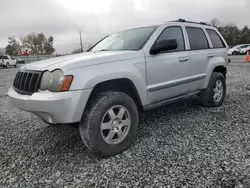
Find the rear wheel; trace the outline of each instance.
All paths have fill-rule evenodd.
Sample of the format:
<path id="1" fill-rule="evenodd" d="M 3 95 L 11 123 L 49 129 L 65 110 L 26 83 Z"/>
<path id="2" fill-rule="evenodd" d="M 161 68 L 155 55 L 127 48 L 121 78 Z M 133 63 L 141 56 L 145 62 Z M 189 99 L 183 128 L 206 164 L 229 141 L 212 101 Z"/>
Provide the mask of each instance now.
<path id="1" fill-rule="evenodd" d="M 212 74 L 207 88 L 200 93 L 200 97 L 201 103 L 203 106 L 212 107 L 217 107 L 221 106 L 224 100 L 226 93 L 226 83 L 225 78 L 223 74 L 219 72 L 213 72 Z"/>
<path id="2" fill-rule="evenodd" d="M 123 151 L 128 148 L 136 134 L 138 123 L 138 113 L 136 105 L 132 98 L 125 94 L 120 92 L 113 92 L 109 91 L 98 94 L 89 106 L 89 110 L 84 114 L 79 128 L 81 137 L 86 146 L 92 151 L 99 154 L 103 156 L 110 156 L 115 155 Z"/>
<path id="3" fill-rule="evenodd" d="M 9 68 L 9 63 L 7 62 L 5 66 L 5 68 Z"/>
<path id="4" fill-rule="evenodd" d="M 231 54 L 233 55 L 237 55 L 237 52 L 235 51 Z"/>

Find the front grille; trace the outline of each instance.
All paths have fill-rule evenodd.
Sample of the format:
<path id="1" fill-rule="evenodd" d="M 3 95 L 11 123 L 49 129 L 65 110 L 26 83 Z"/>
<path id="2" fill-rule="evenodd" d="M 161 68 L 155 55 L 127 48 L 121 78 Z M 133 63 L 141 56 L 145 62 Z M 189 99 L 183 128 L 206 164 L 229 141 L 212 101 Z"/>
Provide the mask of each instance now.
<path id="1" fill-rule="evenodd" d="M 13 83 L 13 86 L 16 91 L 21 94 L 26 94 L 30 95 L 38 91 L 39 86 L 40 84 L 42 72 L 34 71 L 19 71 L 16 76 Z"/>

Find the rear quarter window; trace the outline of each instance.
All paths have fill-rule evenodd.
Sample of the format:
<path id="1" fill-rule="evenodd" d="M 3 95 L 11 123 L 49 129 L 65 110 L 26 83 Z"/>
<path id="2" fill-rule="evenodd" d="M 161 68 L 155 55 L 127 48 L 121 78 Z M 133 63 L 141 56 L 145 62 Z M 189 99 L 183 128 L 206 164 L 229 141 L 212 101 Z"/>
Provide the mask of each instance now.
<path id="1" fill-rule="evenodd" d="M 224 43 L 221 38 L 215 30 L 210 29 L 206 29 L 207 32 L 211 40 L 213 47 L 214 48 L 225 48 L 226 46 Z"/>

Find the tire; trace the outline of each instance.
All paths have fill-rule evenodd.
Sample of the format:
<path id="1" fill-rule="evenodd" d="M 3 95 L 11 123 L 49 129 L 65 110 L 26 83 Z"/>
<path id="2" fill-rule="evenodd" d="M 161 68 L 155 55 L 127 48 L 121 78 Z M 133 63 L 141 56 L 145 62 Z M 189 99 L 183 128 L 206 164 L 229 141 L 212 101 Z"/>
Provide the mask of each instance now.
<path id="1" fill-rule="evenodd" d="M 207 88 L 200 93 L 200 101 L 202 106 L 209 107 L 217 107 L 221 106 L 224 101 L 226 93 L 226 83 L 225 78 L 223 74 L 219 72 L 213 72 L 212 74 Z M 223 88 L 220 93 L 219 91 L 216 86 L 217 86 L 218 83 L 221 83 L 222 88 Z M 215 96 L 216 94 L 217 96 L 217 97 Z M 215 99 L 216 97 L 217 99 L 217 100 Z M 219 93 L 221 94 L 218 94 Z"/>
<path id="2" fill-rule="evenodd" d="M 86 111 L 83 115 L 79 128 L 81 137 L 88 149 L 97 154 L 106 157 L 112 156 L 117 154 L 125 150 L 129 147 L 133 140 L 135 136 L 138 125 L 138 112 L 137 107 L 135 103 L 132 98 L 125 94 L 120 92 L 115 92 L 109 91 L 98 94 L 91 102 L 87 107 Z M 117 136 L 117 143 L 108 143 L 107 138 L 114 132 L 112 128 L 111 129 L 101 130 L 105 118 L 107 118 L 107 124 L 113 125 L 116 123 L 118 127 L 120 125 L 117 123 L 126 124 L 122 122 L 128 120 L 130 121 L 130 126 L 125 126 L 118 130 L 124 132 L 123 139 L 118 139 L 118 133 L 113 135 L 114 141 Z M 115 116 L 116 113 L 119 114 L 120 109 L 124 109 L 123 118 L 125 117 L 126 119 L 121 121 L 110 123 L 112 121 L 108 112 L 113 111 Z M 104 131 L 108 132 L 107 133 L 107 137 L 105 137 Z M 117 107 L 119 111 L 115 113 Z"/>
<path id="3" fill-rule="evenodd" d="M 5 68 L 9 68 L 9 63 L 7 62 L 5 66 Z"/>
<path id="4" fill-rule="evenodd" d="M 237 55 L 237 52 L 235 51 L 231 54 L 233 55 Z"/>

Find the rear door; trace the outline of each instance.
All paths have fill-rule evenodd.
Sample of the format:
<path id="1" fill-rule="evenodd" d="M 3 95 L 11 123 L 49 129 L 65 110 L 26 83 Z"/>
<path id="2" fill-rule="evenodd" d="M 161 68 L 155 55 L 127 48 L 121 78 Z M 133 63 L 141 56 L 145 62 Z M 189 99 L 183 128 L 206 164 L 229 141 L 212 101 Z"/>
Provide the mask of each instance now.
<path id="1" fill-rule="evenodd" d="M 185 27 L 189 42 L 189 49 L 190 49 L 189 53 L 191 60 L 191 71 L 192 79 L 191 87 L 190 91 L 192 92 L 199 91 L 202 87 L 205 80 L 207 67 L 208 65 L 209 58 L 211 58 L 208 49 L 209 51 L 209 43 L 206 36 L 205 31 L 200 27 L 193 27 L 187 26 Z"/>

